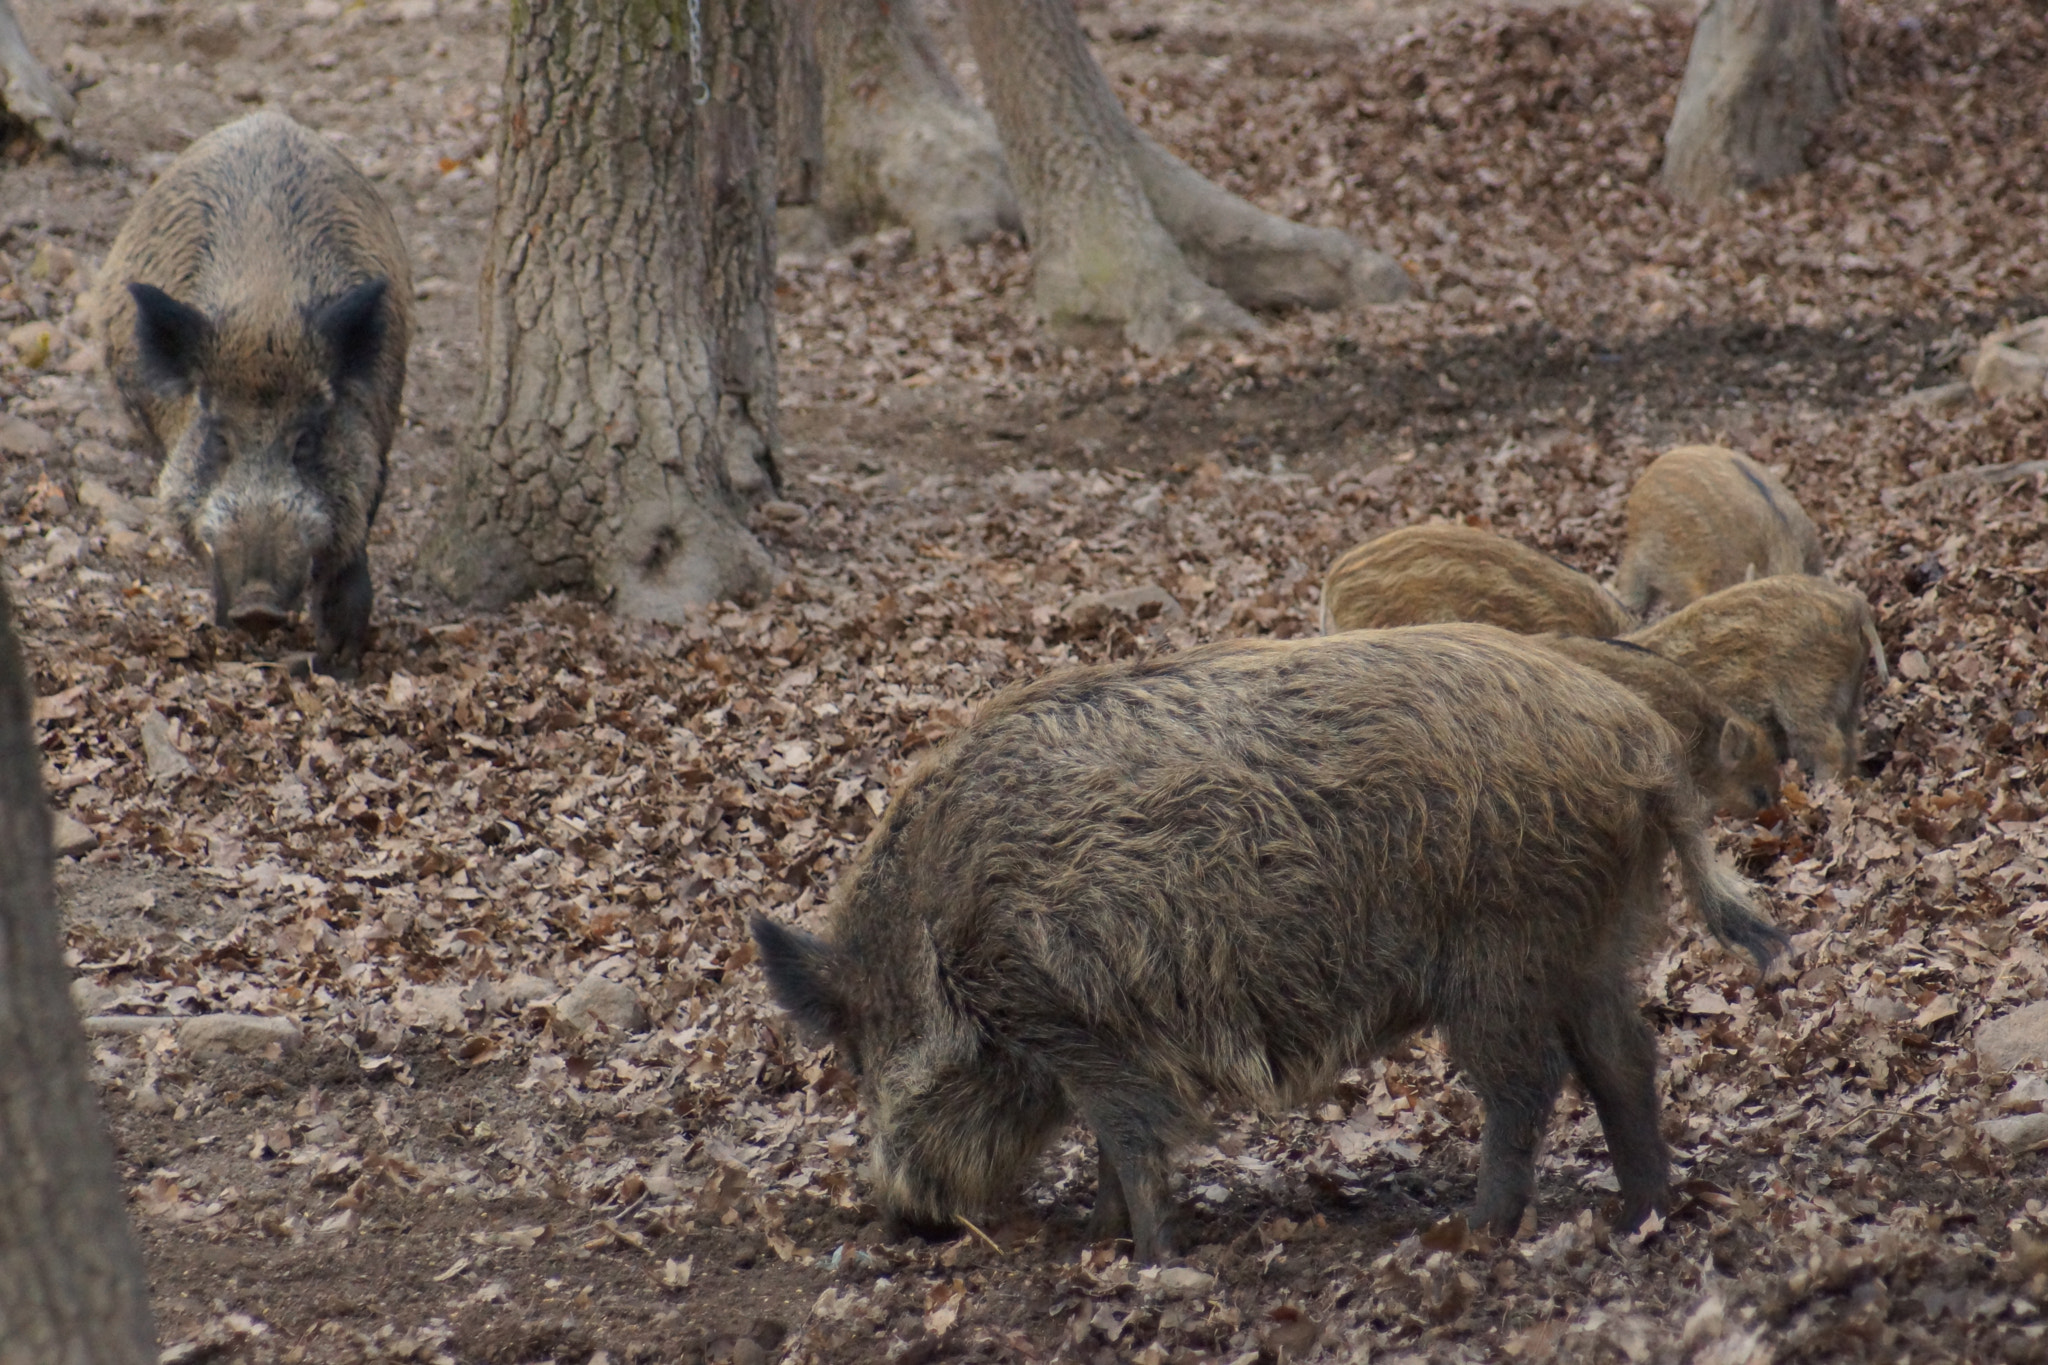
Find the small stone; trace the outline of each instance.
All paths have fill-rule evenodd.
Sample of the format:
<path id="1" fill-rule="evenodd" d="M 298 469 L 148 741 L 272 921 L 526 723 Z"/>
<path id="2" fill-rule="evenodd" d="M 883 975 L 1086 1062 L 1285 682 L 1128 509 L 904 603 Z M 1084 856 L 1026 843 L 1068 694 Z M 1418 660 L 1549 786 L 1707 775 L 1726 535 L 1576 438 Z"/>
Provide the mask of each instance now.
<path id="1" fill-rule="evenodd" d="M 0 454 L 23 456 L 38 456 L 48 454 L 55 449 L 56 442 L 49 432 L 27 419 L 10 415 L 0 417 Z"/>
<path id="2" fill-rule="evenodd" d="M 287 1051 L 297 1047 L 303 1040 L 302 1030 L 293 1021 L 279 1017 L 229 1014 L 217 1014 L 187 1018 L 178 1025 L 177 1040 L 182 1051 L 195 1056 L 266 1053 L 272 1045 Z"/>
<path id="3" fill-rule="evenodd" d="M 27 369 L 40 369 L 49 361 L 55 342 L 55 331 L 49 323 L 37 321 L 17 326 L 7 333 L 6 340 Z"/>
<path id="4" fill-rule="evenodd" d="M 1975 1045 L 1980 1062 L 1995 1070 L 2010 1072 L 2030 1062 L 2048 1063 L 2048 1002 L 2040 1002 L 2022 1007 L 1983 1024 L 1977 1029 Z"/>
<path id="5" fill-rule="evenodd" d="M 466 1029 L 466 1010 L 462 989 L 455 986 L 423 986 L 407 985 L 401 987 L 392 1001 L 393 1014 L 402 1024 L 459 1033 Z"/>
<path id="6" fill-rule="evenodd" d="M 145 519 L 142 511 L 134 502 L 117 492 L 102 479 L 92 475 L 86 475 L 78 482 L 78 498 L 81 505 L 94 509 L 108 526 L 131 530 L 142 528 Z"/>
<path id="7" fill-rule="evenodd" d="M 1976 393 L 1987 399 L 2006 397 L 2038 397 L 2048 393 L 2048 354 L 2034 354 L 2009 345 L 1988 343 L 1979 349 L 1971 374 L 1971 384 Z"/>
<path id="8" fill-rule="evenodd" d="M 1182 616 L 1183 610 L 1177 599 L 1157 585 L 1148 585 L 1106 593 L 1081 593 L 1068 603 L 1062 614 L 1075 631 L 1086 634 L 1099 633 L 1113 621 L 1142 622 L 1156 619 L 1169 620 Z"/>
<path id="9" fill-rule="evenodd" d="M 1992 1118 L 1980 1121 L 1977 1126 L 1985 1137 L 2007 1148 L 2017 1150 L 2029 1150 L 2048 1141 L 2048 1113 L 2032 1113 Z"/>
<path id="10" fill-rule="evenodd" d="M 88 977 L 73 978 L 70 987 L 71 1000 L 81 1016 L 89 1017 L 108 1007 L 119 996 L 117 991 Z"/>
<path id="11" fill-rule="evenodd" d="M 1910 391 L 1894 400 L 1890 406 L 1893 412 L 1919 411 L 1931 416 L 1946 417 L 1958 412 L 1974 398 L 1975 391 L 1968 381 L 1956 381 L 1924 389 Z"/>
<path id="12" fill-rule="evenodd" d="M 118 1036 L 138 1034 L 172 1026 L 176 1021 L 171 1018 L 160 1016 L 122 1015 L 93 1015 L 85 1018 L 83 1022 L 85 1030 L 89 1036 Z"/>
<path id="13" fill-rule="evenodd" d="M 588 1033 L 600 1024 L 610 1030 L 628 1033 L 644 1031 L 651 1021 L 632 986 L 592 973 L 561 997 L 553 1007 L 554 1021 L 574 1034 Z"/>
<path id="14" fill-rule="evenodd" d="M 535 975 L 521 972 L 513 974 L 501 982 L 488 982 L 483 991 L 483 998 L 488 1009 L 494 1012 L 509 1009 L 518 1010 L 556 994 L 558 989 L 555 984 Z"/>
<path id="15" fill-rule="evenodd" d="M 1207 1293 L 1217 1283 L 1214 1275 L 1189 1267 L 1168 1267 L 1158 1270 L 1156 1284 L 1160 1291 L 1175 1297 L 1198 1297 Z"/>
<path id="16" fill-rule="evenodd" d="M 101 842 L 97 832 L 89 826 L 64 812 L 54 812 L 52 826 L 53 851 L 60 857 L 77 858 L 97 848 Z"/>

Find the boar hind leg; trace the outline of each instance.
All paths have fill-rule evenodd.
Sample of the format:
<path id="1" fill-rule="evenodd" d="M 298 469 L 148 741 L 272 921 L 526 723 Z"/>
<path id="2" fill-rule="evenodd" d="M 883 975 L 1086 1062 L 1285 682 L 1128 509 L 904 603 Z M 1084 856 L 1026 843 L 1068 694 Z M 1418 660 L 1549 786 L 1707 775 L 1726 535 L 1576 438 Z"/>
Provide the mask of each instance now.
<path id="1" fill-rule="evenodd" d="M 1607 984 L 1583 983 L 1574 997 L 1574 1013 L 1562 1022 L 1565 1045 L 1574 1070 L 1593 1099 L 1610 1152 L 1621 1194 L 1623 1228 L 1633 1228 L 1652 1211 L 1669 1207 L 1669 1157 L 1659 1129 L 1655 1037 L 1618 980 Z"/>
<path id="2" fill-rule="evenodd" d="M 1500 1236 L 1513 1236 L 1535 1191 L 1535 1153 L 1545 1132 L 1569 1064 L 1549 1026 L 1533 1022 L 1542 1016 L 1531 1009 L 1507 1029 L 1446 1028 L 1451 1054 L 1483 1101 L 1485 1112 L 1477 1196 L 1470 1220 Z"/>
<path id="3" fill-rule="evenodd" d="M 372 600 L 372 585 L 366 551 L 361 551 L 332 572 L 324 565 L 315 570 L 311 611 L 316 640 L 314 666 L 318 672 L 349 680 L 357 676 L 368 642 Z"/>

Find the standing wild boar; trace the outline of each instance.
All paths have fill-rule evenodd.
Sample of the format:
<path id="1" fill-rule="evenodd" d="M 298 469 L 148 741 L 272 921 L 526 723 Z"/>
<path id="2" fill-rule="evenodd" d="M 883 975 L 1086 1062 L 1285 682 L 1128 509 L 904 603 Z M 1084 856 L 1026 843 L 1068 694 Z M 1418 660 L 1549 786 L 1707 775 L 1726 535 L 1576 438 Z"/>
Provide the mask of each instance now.
<path id="1" fill-rule="evenodd" d="M 1204 1130 L 1203 1095 L 1261 1109 L 1297 1103 L 1417 1030 L 1435 1025 L 1487 1107 L 1476 1218 L 1513 1230 L 1534 1188 L 1533 1155 L 1565 1075 L 1576 1073 L 1596 1102 L 1631 1223 L 1666 1202 L 1668 1158 L 1658 1127 L 1654 1039 L 1633 1001 L 1628 972 L 1659 918 L 1660 863 L 1675 847 L 1687 892 L 1717 936 L 1769 963 L 1785 937 L 1751 912 L 1746 882 L 1715 860 L 1671 728 L 1631 692 L 1532 643 L 1487 626 L 1444 626 L 1216 644 L 1153 660 L 1068 669 L 1001 695 L 909 778 L 837 893 L 826 939 L 755 917 L 753 928 L 774 997 L 805 1026 L 830 1038 L 858 1074 L 873 1134 L 872 1174 L 880 1204 L 897 1227 L 928 1227 L 984 1207 L 1074 1113 L 1094 1129 L 1100 1160 L 1094 1233 L 1130 1237 L 1143 1261 L 1170 1255 L 1168 1181 L 1171 1150 Z"/>
<path id="2" fill-rule="evenodd" d="M 1738 714 L 1714 696 L 1684 667 L 1642 646 L 1622 640 L 1552 634 L 1536 637 L 1544 646 L 1631 689 L 1678 732 L 1692 778 L 1718 814 L 1747 819 L 1776 804 L 1780 794 L 1779 761 L 1773 743 L 1758 724 Z"/>
<path id="3" fill-rule="evenodd" d="M 261 634 L 282 623 L 308 594 L 316 641 L 315 668 L 353 677 L 368 642 L 372 591 L 365 545 L 384 489 L 388 453 L 398 420 L 412 320 L 409 263 L 392 217 L 371 183 L 326 140 L 278 113 L 244 117 L 193 142 L 142 197 L 112 245 L 92 304 L 112 382 L 163 460 L 157 493 L 195 553 L 211 562 L 218 620 Z"/>
<path id="4" fill-rule="evenodd" d="M 1753 578 L 1795 574 L 1817 575 L 1822 569 L 1822 551 L 1816 527 L 1783 483 L 1766 467 L 1739 452 L 1716 446 L 1687 446 L 1664 452 L 1638 479 L 1626 500 L 1624 542 L 1617 582 L 1618 595 L 1630 610 L 1643 616 L 1653 609 L 1673 611 L 1707 594 Z"/>
<path id="5" fill-rule="evenodd" d="M 1852 773 L 1860 752 L 1860 711 L 1866 661 L 1874 663 L 1880 681 L 1888 680 L 1888 670 L 1870 606 L 1860 593 L 1805 575 L 1779 575 L 1736 585 L 1711 594 L 1627 638 L 1680 664 L 1729 707 L 1762 726 L 1782 757 L 1793 757 L 1809 772 L 1824 778 Z"/>
<path id="6" fill-rule="evenodd" d="M 1489 624 L 1521 634 L 1549 632 L 1607 637 L 1632 630 L 1639 624 L 1608 591 L 1591 578 L 1538 551 L 1492 533 L 1460 525 L 1439 524 L 1407 527 L 1387 532 L 1343 554 L 1329 570 L 1322 589 L 1323 632 L 1455 622 Z"/>

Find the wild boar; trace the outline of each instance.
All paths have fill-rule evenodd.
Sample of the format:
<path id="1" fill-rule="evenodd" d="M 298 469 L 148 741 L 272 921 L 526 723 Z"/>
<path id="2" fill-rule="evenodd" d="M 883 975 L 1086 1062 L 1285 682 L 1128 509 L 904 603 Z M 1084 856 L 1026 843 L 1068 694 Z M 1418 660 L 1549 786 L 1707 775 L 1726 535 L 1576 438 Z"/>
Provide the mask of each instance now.
<path id="1" fill-rule="evenodd" d="M 1859 592 L 1804 575 L 1781 575 L 1735 585 L 1702 598 L 1626 638 L 1683 665 L 1714 696 L 1764 728 L 1781 758 L 1794 757 L 1808 773 L 1825 778 L 1853 773 L 1860 751 L 1860 713 L 1866 661 L 1874 665 L 1881 683 L 1890 676 L 1870 605 Z"/>
<path id="2" fill-rule="evenodd" d="M 756 916 L 752 926 L 773 996 L 803 1026 L 832 1040 L 857 1073 L 873 1133 L 871 1175 L 881 1207 L 900 1230 L 933 1227 L 986 1206 L 1070 1117 L 1081 1115 L 1097 1138 L 1100 1180 L 1091 1228 L 1099 1236 L 1129 1236 L 1145 1262 L 1170 1255 L 1168 1179 L 1171 1150 L 1205 1130 L 1203 1095 L 1261 1109 L 1297 1104 L 1419 1029 L 1436 1026 L 1486 1107 L 1476 1218 L 1495 1229 L 1514 1229 L 1533 1191 L 1533 1157 L 1564 1076 L 1576 1073 L 1596 1101 L 1631 1224 L 1667 1201 L 1668 1156 L 1658 1129 L 1654 1040 L 1632 997 L 1628 972 L 1659 919 L 1660 863 L 1675 847 L 1686 891 L 1718 938 L 1771 962 L 1785 937 L 1751 910 L 1748 884 L 1714 857 L 1673 730 L 1633 693 L 1532 643 L 1488 626 L 1442 626 L 1215 644 L 1160 658 L 1069 669 L 1002 694 L 907 779 L 834 898 L 830 930 L 822 939 Z"/>
<path id="3" fill-rule="evenodd" d="M 1815 525 L 1783 483 L 1766 467 L 1739 452 L 1716 446 L 1678 447 L 1659 456 L 1637 480 L 1625 504 L 1625 536 L 1616 590 L 1628 609 L 1645 618 L 1652 610 L 1673 611 L 1707 594 L 1753 578 L 1794 574 L 1819 575 L 1823 553 Z"/>
<path id="4" fill-rule="evenodd" d="M 1780 795 L 1779 761 L 1773 743 L 1758 724 L 1738 714 L 1706 690 L 1686 668 L 1642 646 L 1623 640 L 1550 634 L 1534 637 L 1548 648 L 1631 689 L 1678 732 L 1691 776 L 1716 813 L 1745 820 L 1776 804 Z"/>
<path id="5" fill-rule="evenodd" d="M 1598 582 L 1546 555 L 1506 538 L 1471 527 L 1439 524 L 1406 527 L 1387 532 L 1348 551 L 1328 571 L 1322 589 L 1322 629 L 1326 634 L 1344 630 L 1458 622 L 1489 624 L 1524 635 L 1548 632 L 1611 637 L 1636 628 L 1639 623 Z"/>
<path id="6" fill-rule="evenodd" d="M 112 383 L 162 461 L 157 493 L 195 553 L 211 564 L 218 620 L 263 635 L 310 596 L 317 669 L 353 677 L 368 642 L 372 592 L 366 545 L 385 485 L 388 453 L 398 421 L 412 322 L 410 268 L 396 225 L 374 187 L 329 141 L 280 114 L 264 111 L 218 129 L 190 145 L 141 198 L 112 245 L 91 304 Z"/>

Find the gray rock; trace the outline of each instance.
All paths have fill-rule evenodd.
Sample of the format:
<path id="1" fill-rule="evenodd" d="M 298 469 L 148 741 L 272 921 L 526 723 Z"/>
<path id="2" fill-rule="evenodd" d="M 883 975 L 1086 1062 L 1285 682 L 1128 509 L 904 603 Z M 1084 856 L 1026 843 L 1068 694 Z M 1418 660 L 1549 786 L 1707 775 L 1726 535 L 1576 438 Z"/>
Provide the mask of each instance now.
<path id="1" fill-rule="evenodd" d="M 171 1027 L 179 1021 L 163 1016 L 119 1015 L 91 1015 L 82 1020 L 86 1033 L 93 1036 L 113 1036 L 138 1034 Z"/>
<path id="2" fill-rule="evenodd" d="M 294 1021 L 277 1017 L 230 1014 L 217 1014 L 187 1018 L 178 1025 L 177 1039 L 181 1050 L 192 1056 L 262 1054 L 274 1044 L 283 1050 L 291 1050 L 303 1042 L 303 1033 Z"/>
<path id="3" fill-rule="evenodd" d="M 1973 400 L 1975 392 L 1968 381 L 1956 381 L 1932 387 L 1911 391 L 1893 400 L 1890 406 L 1893 412 L 1919 411 L 1931 416 L 1946 417 L 1958 412 Z"/>
<path id="4" fill-rule="evenodd" d="M 2040 1002 L 2022 1007 L 1983 1024 L 1977 1030 L 1975 1044 L 1980 1063 L 1992 1069 L 2009 1072 L 2029 1063 L 2048 1063 L 2048 1002 Z"/>
<path id="5" fill-rule="evenodd" d="M 1061 614 L 1075 631 L 1087 634 L 1097 633 L 1119 619 L 1127 624 L 1156 620 L 1170 620 L 1183 615 L 1183 609 L 1177 599 L 1157 585 L 1150 584 L 1108 593 L 1081 593 L 1068 603 Z"/>
<path id="6" fill-rule="evenodd" d="M 2048 1113 L 2033 1113 L 1992 1118 L 1980 1121 L 1977 1126 L 1985 1137 L 2010 1149 L 2029 1150 L 2048 1141 Z"/>
<path id="7" fill-rule="evenodd" d="M 592 973 L 561 997 L 553 1007 L 554 1021 L 569 1032 L 578 1035 L 591 1032 L 599 1025 L 613 1031 L 629 1033 L 645 1031 L 650 1025 L 649 1015 L 632 986 Z"/>
<path id="8" fill-rule="evenodd" d="M 37 456 L 49 454 L 56 448 L 56 442 L 49 432 L 27 419 L 11 415 L 0 416 L 0 454 L 23 456 Z"/>
<path id="9" fill-rule="evenodd" d="M 1980 348 L 1971 373 L 1971 385 L 1978 394 L 1988 399 L 2011 396 L 2024 397 L 2039 397 L 2048 392 L 2048 354 L 2034 354 L 2009 345 L 1988 342 Z"/>
<path id="10" fill-rule="evenodd" d="M 62 811 L 53 813 L 52 831 L 53 849 L 59 857 L 76 858 L 97 848 L 101 842 L 98 834 L 89 826 Z"/>

